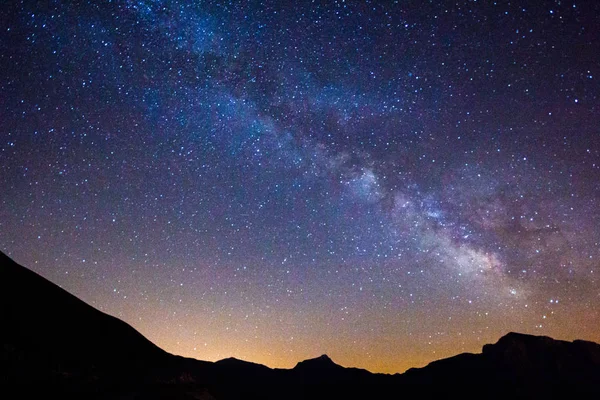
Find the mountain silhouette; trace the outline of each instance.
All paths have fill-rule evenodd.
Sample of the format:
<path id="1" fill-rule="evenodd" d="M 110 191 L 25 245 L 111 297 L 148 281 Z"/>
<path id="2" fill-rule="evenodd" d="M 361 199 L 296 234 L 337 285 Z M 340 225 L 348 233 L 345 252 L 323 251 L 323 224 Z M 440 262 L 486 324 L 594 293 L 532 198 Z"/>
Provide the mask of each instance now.
<path id="1" fill-rule="evenodd" d="M 0 390 L 0 398 L 11 398 L 162 399 L 218 399 L 394 399 L 418 397 L 463 396 L 529 398 L 552 398 L 562 393 L 570 398 L 597 398 L 600 394 L 600 345 L 588 341 L 576 340 L 572 342 L 511 332 L 499 339 L 497 343 L 485 345 L 479 354 L 466 353 L 433 362 L 422 368 L 413 368 L 402 374 L 375 374 L 363 369 L 341 367 L 326 355 L 299 362 L 293 369 L 273 369 L 266 366 L 232 358 L 221 360 L 213 363 L 176 356 L 163 351 L 126 323 L 97 310 L 35 273 L 17 264 L 4 254 L 0 253 Z"/>
<path id="2" fill-rule="evenodd" d="M 127 386 L 146 381 L 171 362 L 174 356 L 165 352 L 123 321 L 99 311 L 33 272 L 15 263 L 0 252 L 0 318 L 3 326 L 0 333 L 2 363 L 0 371 L 0 384 L 34 389 L 38 386 L 57 389 L 64 385 L 74 393 L 80 390 L 100 393 L 123 384 Z"/>
<path id="3" fill-rule="evenodd" d="M 342 367 L 335 363 L 325 354 L 318 357 L 301 361 L 293 368 L 298 371 L 305 370 L 313 370 L 318 371 L 329 370 L 333 370 L 338 369 Z"/>
<path id="4" fill-rule="evenodd" d="M 557 340 L 544 336 L 537 336 L 511 332 L 499 339 L 497 343 L 484 345 L 482 354 L 466 353 L 433 362 L 425 367 L 406 371 L 401 377 L 403 383 L 430 387 L 441 385 L 452 390 L 462 387 L 467 387 L 475 382 L 486 390 L 481 393 L 488 396 L 501 393 L 532 398 L 556 395 L 558 389 L 570 388 L 569 396 L 587 396 L 600 394 L 600 345 L 592 342 L 577 340 L 573 342 Z"/>

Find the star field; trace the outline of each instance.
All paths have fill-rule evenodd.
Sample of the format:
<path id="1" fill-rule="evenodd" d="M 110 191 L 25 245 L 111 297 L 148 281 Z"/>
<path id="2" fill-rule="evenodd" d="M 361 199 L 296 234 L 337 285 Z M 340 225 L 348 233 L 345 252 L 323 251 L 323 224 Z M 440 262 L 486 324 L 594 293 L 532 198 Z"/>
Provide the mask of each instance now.
<path id="1" fill-rule="evenodd" d="M 600 341 L 600 5 L 593 1 L 393 1 L 231 2 L 156 0 L 44 1 L 9 1 L 0 12 L 0 248 L 10 256 L 103 311 L 122 318 L 166 351 L 210 361 L 232 356 L 277 367 L 290 367 L 300 360 L 327 352 L 339 364 L 395 373 L 464 351 L 475 351 L 509 331 Z"/>

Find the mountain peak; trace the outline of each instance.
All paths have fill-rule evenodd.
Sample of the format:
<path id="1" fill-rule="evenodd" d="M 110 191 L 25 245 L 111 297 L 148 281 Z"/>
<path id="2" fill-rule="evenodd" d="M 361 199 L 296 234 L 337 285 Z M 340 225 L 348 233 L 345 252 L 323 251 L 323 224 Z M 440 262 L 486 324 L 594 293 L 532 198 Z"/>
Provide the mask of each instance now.
<path id="1" fill-rule="evenodd" d="M 509 332 L 498 340 L 495 344 L 488 344 L 483 347 L 483 352 L 486 353 L 502 351 L 502 352 L 528 349 L 541 349 L 558 345 L 565 342 L 548 337 L 514 332 Z"/>
<path id="2" fill-rule="evenodd" d="M 237 369 L 242 369 L 263 370 L 270 370 L 270 368 L 261 364 L 256 363 L 235 358 L 236 357 L 230 357 L 215 362 L 215 365 L 225 368 L 232 369 L 230 368 Z"/>
<path id="3" fill-rule="evenodd" d="M 238 359 L 234 357 L 229 357 L 227 358 L 226 358 L 216 361 L 216 363 L 234 363 L 245 362 L 245 361 Z"/>
<path id="4" fill-rule="evenodd" d="M 322 369 L 339 368 L 340 366 L 332 361 L 330 357 L 324 354 L 320 356 L 315 358 L 305 360 L 298 363 L 294 368 L 295 369 L 303 368 L 318 369 Z"/>
<path id="5" fill-rule="evenodd" d="M 507 340 L 518 341 L 532 340 L 543 339 L 552 339 L 546 336 L 545 336 L 529 334 L 511 331 L 512 332 L 509 332 L 505 335 L 500 338 L 499 341 Z"/>
<path id="6" fill-rule="evenodd" d="M 313 359 L 314 360 L 320 360 L 318 361 L 324 362 L 333 363 L 333 362 L 329 356 L 325 354 L 322 355 Z"/>

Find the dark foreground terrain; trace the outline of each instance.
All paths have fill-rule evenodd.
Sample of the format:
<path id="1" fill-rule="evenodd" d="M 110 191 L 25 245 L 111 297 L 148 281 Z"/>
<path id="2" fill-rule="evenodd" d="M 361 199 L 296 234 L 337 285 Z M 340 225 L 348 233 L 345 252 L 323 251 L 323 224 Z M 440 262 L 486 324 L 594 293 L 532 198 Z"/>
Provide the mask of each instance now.
<path id="1" fill-rule="evenodd" d="M 0 252 L 0 398 L 162 399 L 360 399 L 446 397 L 463 396 L 484 398 L 509 396 L 513 398 L 600 398 L 600 344 L 578 340 L 573 342 L 559 341 L 547 337 L 510 333 L 499 339 L 497 343 L 485 345 L 481 354 L 462 354 L 434 362 L 425 367 L 394 375 L 374 374 L 362 369 L 340 367 L 326 356 L 300 362 L 292 370 L 272 369 L 265 366 L 233 359 L 226 359 L 214 363 L 179 357 L 163 351 L 123 321 L 98 311 L 35 273 L 15 263 Z"/>

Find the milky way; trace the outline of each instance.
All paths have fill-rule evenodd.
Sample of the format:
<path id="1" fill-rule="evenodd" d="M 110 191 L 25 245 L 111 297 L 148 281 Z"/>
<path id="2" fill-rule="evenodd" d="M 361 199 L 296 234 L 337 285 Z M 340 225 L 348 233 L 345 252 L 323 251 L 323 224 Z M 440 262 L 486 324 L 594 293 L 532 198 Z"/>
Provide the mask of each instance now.
<path id="1" fill-rule="evenodd" d="M 463 351 L 474 351 L 509 331 L 600 341 L 600 4 L 594 1 L 438 1 L 229 2 L 157 0 L 133 1 L 10 1 L 0 9 L 0 249 L 101 310 L 122 318 L 167 351 L 210 361 L 231 356 L 288 368 L 301 359 L 327 353 L 338 363 L 393 373 Z"/>

